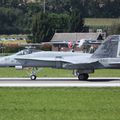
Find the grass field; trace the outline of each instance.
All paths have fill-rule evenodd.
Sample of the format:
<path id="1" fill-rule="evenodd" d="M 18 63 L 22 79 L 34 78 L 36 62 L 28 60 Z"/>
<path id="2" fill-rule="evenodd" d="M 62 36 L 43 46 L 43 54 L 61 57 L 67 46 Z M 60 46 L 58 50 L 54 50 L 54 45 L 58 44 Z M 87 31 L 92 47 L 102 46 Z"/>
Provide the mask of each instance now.
<path id="1" fill-rule="evenodd" d="M 120 120 L 120 88 L 0 88 L 0 120 Z"/>
<path id="2" fill-rule="evenodd" d="M 43 69 L 39 72 L 38 72 L 37 76 L 40 77 L 75 77 L 72 75 L 72 71 L 70 70 L 53 69 L 48 68 L 45 68 Z M 14 69 L 16 68 L 0 68 L 0 77 L 29 77 L 30 75 L 31 69 L 19 70 Z M 104 70 L 96 70 L 94 74 L 90 74 L 91 77 L 120 77 L 120 72 L 119 68 L 118 70 L 106 69 L 108 70 L 102 69 Z"/>
<path id="3" fill-rule="evenodd" d="M 85 25 L 94 26 L 109 26 L 115 23 L 120 23 L 120 18 L 85 18 Z"/>
<path id="4" fill-rule="evenodd" d="M 0 88 L 0 120 L 119 120 L 120 118 L 120 88 Z M 58 70 L 45 68 L 37 75 L 40 77 L 71 77 L 72 75 L 72 71 L 64 70 Z M 0 68 L 0 77 L 28 77 L 27 73 L 23 70 L 18 71 L 13 68 Z M 105 77 L 103 76 L 112 77 L 120 77 L 120 71 L 118 70 L 97 70 L 92 76 L 97 76 Z"/>

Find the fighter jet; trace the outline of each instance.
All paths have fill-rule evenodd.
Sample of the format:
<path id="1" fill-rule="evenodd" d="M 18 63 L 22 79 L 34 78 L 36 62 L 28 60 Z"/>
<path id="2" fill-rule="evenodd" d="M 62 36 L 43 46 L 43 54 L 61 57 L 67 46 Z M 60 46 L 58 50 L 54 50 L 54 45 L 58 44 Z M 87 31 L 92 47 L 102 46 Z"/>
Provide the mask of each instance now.
<path id="1" fill-rule="evenodd" d="M 41 67 L 48 67 L 60 69 L 66 69 L 73 70 L 76 76 L 78 76 L 78 79 L 81 80 L 86 80 L 89 78 L 89 74 L 94 72 L 97 69 L 119 69 L 120 67 L 120 35 L 111 35 L 105 40 L 93 54 L 84 53 L 74 52 L 56 52 L 48 51 L 50 52 L 45 51 L 37 52 L 20 56 L 16 56 L 15 58 L 16 60 L 19 64 L 14 66 L 17 68 L 34 67 L 32 68 Z M 31 77 L 32 81 L 36 79 L 36 73 L 34 72 L 32 72 Z"/>

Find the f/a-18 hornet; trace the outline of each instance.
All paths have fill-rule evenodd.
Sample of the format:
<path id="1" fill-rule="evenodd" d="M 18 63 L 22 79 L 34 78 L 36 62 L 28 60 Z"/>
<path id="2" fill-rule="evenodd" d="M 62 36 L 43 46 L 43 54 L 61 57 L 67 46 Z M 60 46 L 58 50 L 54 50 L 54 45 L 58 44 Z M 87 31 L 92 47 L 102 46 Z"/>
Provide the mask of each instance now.
<path id="1" fill-rule="evenodd" d="M 41 67 L 48 67 L 60 69 L 66 69 L 73 70 L 76 76 L 78 76 L 78 79 L 81 80 L 87 80 L 89 76 L 90 73 L 94 73 L 94 70 L 97 69 L 119 69 L 120 67 L 120 35 L 112 35 L 108 37 L 107 38 L 99 47 L 93 54 L 86 53 L 72 52 L 62 52 L 44 51 L 34 52 L 30 54 L 9 56 L 5 58 L 3 57 L 0 61 L 0 66 L 2 66 L 4 62 L 4 66 L 14 66 L 18 69 L 21 69 L 27 67 L 34 67 L 32 68 Z M 34 80 L 36 79 L 36 73 L 34 70 L 31 75 L 31 79 Z M 11 65 L 10 63 L 11 60 Z"/>

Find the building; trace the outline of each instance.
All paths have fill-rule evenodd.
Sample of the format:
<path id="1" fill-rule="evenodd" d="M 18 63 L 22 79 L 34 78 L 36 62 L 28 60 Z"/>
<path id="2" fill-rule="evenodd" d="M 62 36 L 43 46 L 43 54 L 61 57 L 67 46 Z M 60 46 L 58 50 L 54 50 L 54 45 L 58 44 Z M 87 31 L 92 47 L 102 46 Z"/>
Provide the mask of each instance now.
<path id="1" fill-rule="evenodd" d="M 101 32 L 98 32 L 94 33 L 55 33 L 51 41 L 52 42 L 57 42 L 55 43 L 59 42 L 57 43 L 63 42 L 67 45 L 60 44 L 62 45 L 58 44 L 54 45 L 53 43 L 52 50 L 55 51 L 68 51 L 72 49 L 70 47 L 69 49 L 69 44 L 68 45 L 66 44 L 71 42 L 74 44 L 79 41 L 80 43 L 80 40 L 84 40 L 82 39 L 89 40 L 94 40 L 98 41 L 99 40 L 100 41 L 104 39 L 104 34 L 100 33 Z M 80 51 L 80 48 L 76 48 L 75 46 L 75 50 L 78 51 Z"/>

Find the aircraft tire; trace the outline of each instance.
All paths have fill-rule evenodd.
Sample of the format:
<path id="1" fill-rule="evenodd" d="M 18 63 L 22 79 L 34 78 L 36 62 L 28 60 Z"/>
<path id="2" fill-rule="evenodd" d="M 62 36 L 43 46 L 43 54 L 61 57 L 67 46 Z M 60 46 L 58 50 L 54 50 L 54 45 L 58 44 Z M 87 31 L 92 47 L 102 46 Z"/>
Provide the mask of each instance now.
<path id="1" fill-rule="evenodd" d="M 86 73 L 82 73 L 84 74 L 79 74 L 78 77 L 79 80 L 88 80 L 89 75 Z"/>
<path id="2" fill-rule="evenodd" d="M 36 80 L 36 75 L 31 75 L 30 79 L 31 77 L 31 80 Z"/>

